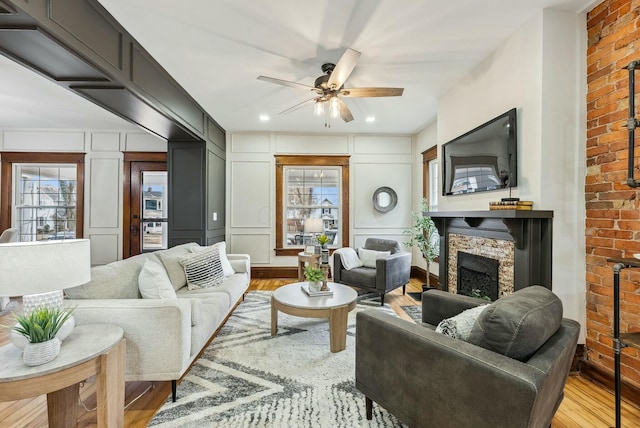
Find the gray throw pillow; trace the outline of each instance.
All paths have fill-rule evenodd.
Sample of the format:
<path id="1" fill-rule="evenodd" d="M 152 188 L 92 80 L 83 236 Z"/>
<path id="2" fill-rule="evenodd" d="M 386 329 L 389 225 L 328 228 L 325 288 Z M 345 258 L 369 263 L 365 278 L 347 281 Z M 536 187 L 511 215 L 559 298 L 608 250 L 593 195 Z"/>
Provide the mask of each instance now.
<path id="1" fill-rule="evenodd" d="M 512 294 L 501 298 L 491 304 L 481 313 L 473 327 L 467 341 L 490 350 L 521 361 L 527 361 L 558 329 L 562 320 L 563 310 L 562 303 L 558 297 L 549 290 L 541 286 L 529 286 Z"/>

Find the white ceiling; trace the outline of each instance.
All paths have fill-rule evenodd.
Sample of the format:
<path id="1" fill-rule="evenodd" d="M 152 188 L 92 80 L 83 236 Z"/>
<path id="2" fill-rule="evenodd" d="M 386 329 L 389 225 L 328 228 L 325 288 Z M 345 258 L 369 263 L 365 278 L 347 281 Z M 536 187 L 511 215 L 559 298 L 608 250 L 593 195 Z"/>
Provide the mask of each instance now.
<path id="1" fill-rule="evenodd" d="M 182 2 L 171 0 L 98 0 L 196 100 L 226 131 L 266 131 L 366 133 L 415 133 L 435 119 L 437 99 L 529 19 L 545 7 L 555 7 L 578 12 L 586 9 L 594 0 L 304 0 L 193 0 Z M 0 127 L 122 128 L 127 125 L 115 116 L 2 58 L 0 68 L 3 84 L 0 93 Z M 282 116 L 277 113 L 311 97 L 307 91 L 256 80 L 259 74 L 313 86 L 314 79 L 322 74 L 320 66 L 326 62 L 336 62 L 347 47 L 363 53 L 345 87 L 389 86 L 406 88 L 402 97 L 358 99 L 345 99 L 356 120 L 348 123 L 333 119 L 330 130 L 325 128 L 323 118 L 314 117 L 311 105 Z M 270 121 L 260 122 L 259 115 L 269 115 Z M 373 123 L 365 121 L 368 116 L 376 117 Z"/>

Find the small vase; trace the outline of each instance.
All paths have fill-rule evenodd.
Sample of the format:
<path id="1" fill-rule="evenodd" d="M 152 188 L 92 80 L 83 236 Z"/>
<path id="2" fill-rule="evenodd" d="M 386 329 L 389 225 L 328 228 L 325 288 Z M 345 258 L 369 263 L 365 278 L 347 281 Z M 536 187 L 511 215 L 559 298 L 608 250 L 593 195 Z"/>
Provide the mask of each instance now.
<path id="1" fill-rule="evenodd" d="M 56 337 L 48 341 L 39 343 L 27 343 L 23 351 L 23 362 L 28 366 L 35 366 L 43 364 L 53 360 L 58 354 L 60 350 L 60 342 Z"/>
<path id="2" fill-rule="evenodd" d="M 309 281 L 309 290 L 312 291 L 319 291 L 321 287 L 322 283 L 321 281 Z"/>

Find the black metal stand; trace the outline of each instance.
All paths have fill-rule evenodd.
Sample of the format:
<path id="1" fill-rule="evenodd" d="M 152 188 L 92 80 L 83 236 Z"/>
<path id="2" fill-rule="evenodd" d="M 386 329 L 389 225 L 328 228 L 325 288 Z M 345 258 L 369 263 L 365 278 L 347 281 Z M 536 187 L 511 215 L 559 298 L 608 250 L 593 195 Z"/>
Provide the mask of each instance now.
<path id="1" fill-rule="evenodd" d="M 613 337 L 614 365 L 614 381 L 615 403 L 615 428 L 621 428 L 621 371 L 620 364 L 621 350 L 631 344 L 632 347 L 640 349 L 640 343 L 638 333 L 632 333 L 620 334 L 620 272 L 626 268 L 640 268 L 640 259 L 627 259 L 609 259 L 606 261 L 614 263 L 613 270 L 614 275 L 613 278 L 614 282 L 613 287 L 613 306 L 614 328 Z"/>
<path id="2" fill-rule="evenodd" d="M 614 276 L 614 336 L 613 340 L 614 360 L 615 404 L 615 428 L 621 428 L 621 390 L 620 367 L 620 350 L 626 346 L 620 339 L 619 322 L 619 291 L 620 271 L 629 266 L 623 263 L 618 263 L 613 266 Z"/>

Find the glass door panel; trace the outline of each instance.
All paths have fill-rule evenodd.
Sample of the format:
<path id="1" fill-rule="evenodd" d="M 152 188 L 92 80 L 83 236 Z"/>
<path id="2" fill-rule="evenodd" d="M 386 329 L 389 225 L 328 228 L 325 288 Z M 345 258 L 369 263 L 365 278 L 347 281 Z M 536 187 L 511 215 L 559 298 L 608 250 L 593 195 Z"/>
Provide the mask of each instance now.
<path id="1" fill-rule="evenodd" d="M 167 171 L 142 171 L 142 183 L 140 191 L 141 196 L 142 218 L 141 238 L 142 246 L 141 251 L 145 252 L 168 248 L 168 205 L 167 182 Z"/>

